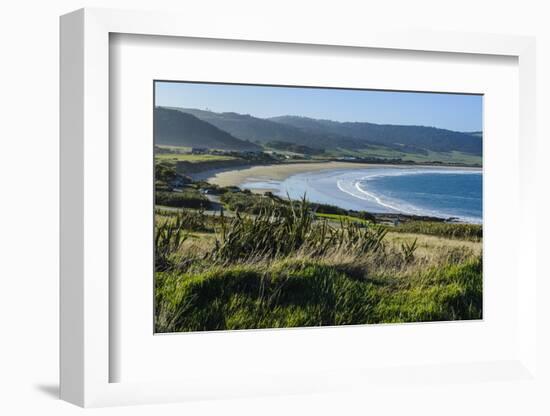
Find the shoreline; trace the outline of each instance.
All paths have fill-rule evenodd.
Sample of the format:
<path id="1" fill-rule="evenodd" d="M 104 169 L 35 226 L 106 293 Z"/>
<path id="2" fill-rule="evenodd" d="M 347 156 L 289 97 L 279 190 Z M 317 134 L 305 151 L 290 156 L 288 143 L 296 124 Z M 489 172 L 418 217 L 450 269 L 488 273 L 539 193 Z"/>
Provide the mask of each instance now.
<path id="1" fill-rule="evenodd" d="M 315 172 L 337 169 L 368 169 L 385 167 L 390 168 L 415 169 L 422 168 L 433 168 L 443 170 L 470 170 L 475 171 L 482 170 L 482 168 L 445 166 L 437 165 L 405 165 L 383 164 L 374 164 L 337 161 L 330 161 L 328 162 L 303 162 L 248 166 L 223 168 L 210 170 L 199 173 L 191 176 L 195 180 L 203 180 L 219 186 L 240 186 L 244 183 L 249 182 L 259 182 L 269 180 L 283 181 L 289 177 L 300 173 Z M 263 191 L 259 189 L 255 191 Z"/>
<path id="2" fill-rule="evenodd" d="M 317 173 L 322 171 L 387 168 L 414 169 L 424 168 L 444 171 L 455 170 L 482 171 L 482 168 L 433 165 L 405 165 L 383 164 L 374 164 L 334 161 L 328 162 L 303 162 L 263 165 L 245 166 L 238 168 L 223 168 L 206 171 L 194 175 L 193 180 L 203 180 L 215 185 L 225 187 L 237 187 L 241 188 L 243 184 L 248 183 L 273 181 L 280 182 L 294 175 L 305 173 Z M 466 219 L 451 216 L 447 217 L 434 216 L 430 214 L 415 214 L 399 211 L 389 212 L 367 209 L 368 212 L 374 215 L 380 220 L 386 221 L 390 220 L 409 220 L 413 219 L 420 220 L 467 223 L 478 224 L 477 220 Z M 263 194 L 267 191 L 273 190 L 258 187 L 250 191 L 257 194 Z"/>

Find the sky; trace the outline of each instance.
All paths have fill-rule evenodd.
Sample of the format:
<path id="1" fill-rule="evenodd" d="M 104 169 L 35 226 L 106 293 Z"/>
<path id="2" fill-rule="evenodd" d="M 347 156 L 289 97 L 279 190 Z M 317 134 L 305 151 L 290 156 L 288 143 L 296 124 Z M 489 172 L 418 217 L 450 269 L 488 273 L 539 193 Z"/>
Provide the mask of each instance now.
<path id="1" fill-rule="evenodd" d="M 234 112 L 262 118 L 286 115 L 293 115 L 338 121 L 357 121 L 384 124 L 417 125 L 429 126 L 458 131 L 482 131 L 482 95 L 379 91 L 315 88 L 263 86 L 228 84 L 209 84 L 178 82 L 164 82 L 156 81 L 155 86 L 155 105 L 202 109 L 217 112 Z"/>

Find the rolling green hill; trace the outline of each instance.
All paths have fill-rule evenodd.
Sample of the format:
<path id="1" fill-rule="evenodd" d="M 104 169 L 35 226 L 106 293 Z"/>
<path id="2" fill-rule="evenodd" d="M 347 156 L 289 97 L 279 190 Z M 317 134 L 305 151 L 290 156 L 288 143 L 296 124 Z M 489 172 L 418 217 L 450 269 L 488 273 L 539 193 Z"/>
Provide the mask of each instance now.
<path id="1" fill-rule="evenodd" d="M 336 136 L 349 137 L 400 149 L 406 152 L 415 153 L 419 151 L 448 152 L 456 151 L 481 156 L 482 152 L 482 142 L 475 135 L 431 127 L 420 126 L 386 125 L 362 122 L 337 122 L 329 120 L 321 120 L 295 116 L 282 116 L 269 119 L 272 121 L 298 128 L 311 134 L 328 133 Z"/>
<path id="2" fill-rule="evenodd" d="M 386 125 L 362 122 L 339 122 L 295 116 L 284 116 L 265 119 L 232 112 L 218 113 L 211 111 L 187 108 L 161 107 L 155 109 L 155 132 L 157 144 L 215 148 L 231 150 L 260 150 L 275 143 L 280 150 L 289 147 L 308 149 L 308 154 L 325 154 L 331 157 L 342 156 L 360 158 L 402 159 L 423 162 L 463 163 L 480 165 L 482 160 L 482 146 L 481 133 L 466 133 L 424 126 Z"/>
<path id="3" fill-rule="evenodd" d="M 293 126 L 269 120 L 232 112 L 218 113 L 202 110 L 185 108 L 175 109 L 190 114 L 223 130 L 238 138 L 258 143 L 265 144 L 269 142 L 286 142 L 306 146 L 317 149 L 342 147 L 353 149 L 368 148 L 369 145 L 367 141 L 346 137 L 336 136 L 322 132 L 314 132 L 304 131 Z"/>
<path id="4" fill-rule="evenodd" d="M 166 145 L 207 148 L 229 150 L 245 151 L 248 150 L 262 150 L 261 146 L 235 137 L 229 133 L 218 128 L 192 115 L 183 112 L 165 108 L 157 107 L 154 111 L 154 136 L 156 145 Z"/>

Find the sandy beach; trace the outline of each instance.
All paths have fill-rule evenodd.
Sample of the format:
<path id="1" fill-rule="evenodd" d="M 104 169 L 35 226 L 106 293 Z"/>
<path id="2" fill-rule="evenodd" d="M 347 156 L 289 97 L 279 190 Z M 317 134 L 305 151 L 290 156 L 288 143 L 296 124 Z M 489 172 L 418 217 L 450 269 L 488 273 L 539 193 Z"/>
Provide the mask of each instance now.
<path id="1" fill-rule="evenodd" d="M 246 182 L 269 180 L 283 180 L 293 175 L 305 172 L 317 172 L 322 170 L 337 169 L 350 169 L 380 167 L 380 165 L 330 161 L 332 162 L 289 163 L 283 164 L 263 165 L 248 167 L 240 169 L 225 170 L 206 172 L 200 175 L 202 179 L 206 180 L 211 183 L 221 186 L 238 186 Z"/>
<path id="2" fill-rule="evenodd" d="M 238 186 L 244 183 L 249 182 L 271 180 L 281 181 L 293 175 L 306 172 L 316 172 L 324 170 L 339 169 L 360 169 L 367 168 L 396 167 L 396 165 L 371 164 L 361 163 L 332 161 L 328 162 L 310 162 L 264 165 L 245 167 L 241 169 L 220 170 L 201 173 L 196 179 L 201 179 L 220 186 Z M 400 168 L 418 168 L 420 165 L 399 165 Z M 437 166 L 432 166 L 442 169 L 446 167 Z M 430 166 L 421 166 L 424 167 L 432 167 Z M 452 167 L 447 168 L 452 170 Z"/>

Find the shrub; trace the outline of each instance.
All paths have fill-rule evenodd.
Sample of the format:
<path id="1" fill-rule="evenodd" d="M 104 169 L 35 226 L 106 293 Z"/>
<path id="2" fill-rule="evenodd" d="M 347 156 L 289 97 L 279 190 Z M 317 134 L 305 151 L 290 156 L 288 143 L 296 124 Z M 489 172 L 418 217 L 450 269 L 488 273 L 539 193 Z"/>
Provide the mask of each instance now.
<path id="1" fill-rule="evenodd" d="M 168 183 L 174 180 L 177 176 L 175 165 L 171 163 L 165 161 L 163 162 L 155 162 L 155 180 L 163 182 Z"/>
<path id="2" fill-rule="evenodd" d="M 241 213 L 255 214 L 259 214 L 263 211 L 268 209 L 275 204 L 281 206 L 286 204 L 280 202 L 276 199 L 268 196 L 264 196 L 247 192 L 241 192 L 240 190 L 236 192 L 229 190 L 222 195 L 220 199 L 223 204 L 225 204 L 228 209 Z"/>
<path id="3" fill-rule="evenodd" d="M 182 207 L 199 209 L 201 208 L 206 209 L 210 206 L 208 199 L 201 194 L 197 189 L 186 188 L 180 192 L 169 192 L 159 191 L 155 192 L 155 201 L 156 205 L 160 205 L 174 207 Z"/>

